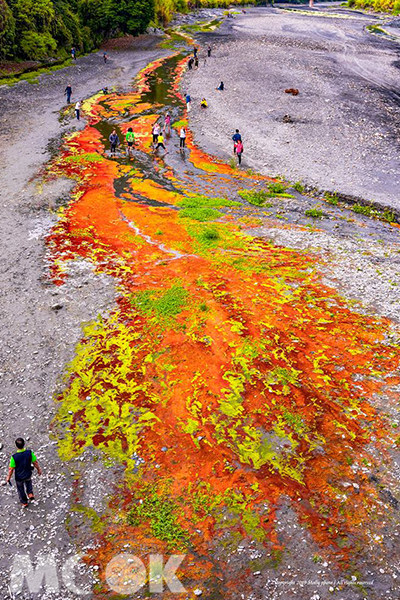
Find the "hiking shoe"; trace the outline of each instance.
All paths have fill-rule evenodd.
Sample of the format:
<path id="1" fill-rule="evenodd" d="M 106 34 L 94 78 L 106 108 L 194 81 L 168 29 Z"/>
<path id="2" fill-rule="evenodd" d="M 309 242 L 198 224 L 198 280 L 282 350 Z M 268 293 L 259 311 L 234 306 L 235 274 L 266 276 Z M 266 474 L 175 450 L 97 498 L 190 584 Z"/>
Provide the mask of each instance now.
<path id="1" fill-rule="evenodd" d="M 24 509 L 25 509 L 30 505 L 26 504 L 23 504 L 20 506 Z"/>

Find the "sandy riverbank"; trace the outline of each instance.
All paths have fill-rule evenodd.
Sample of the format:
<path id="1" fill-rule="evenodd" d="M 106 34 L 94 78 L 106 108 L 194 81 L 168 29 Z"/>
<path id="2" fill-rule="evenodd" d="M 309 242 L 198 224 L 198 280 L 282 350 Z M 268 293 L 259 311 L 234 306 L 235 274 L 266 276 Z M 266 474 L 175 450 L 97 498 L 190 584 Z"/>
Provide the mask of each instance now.
<path id="1" fill-rule="evenodd" d="M 400 208 L 400 123 L 399 44 L 369 34 L 364 27 L 377 21 L 375 17 L 319 5 L 320 11 L 310 15 L 273 9 L 251 9 L 224 24 L 215 34 L 199 35 L 198 40 L 205 46 L 210 42 L 213 48 L 212 56 L 205 65 L 201 56 L 199 69 L 187 74 L 182 89 L 188 88 L 193 100 L 190 123 L 200 147 L 228 158 L 231 151 L 230 137 L 236 127 L 240 129 L 245 143 L 244 165 L 268 174 L 282 174 L 291 181 L 299 180 L 326 190 L 335 190 Z M 203 113 L 197 108 L 203 95 L 209 102 L 209 109 Z M 285 94 L 285 88 L 298 88 L 299 96 Z M 221 93 L 215 89 L 222 79 L 226 90 Z M 323 13 L 334 11 L 339 15 L 335 19 Z M 289 115 L 292 122 L 283 122 L 284 115 Z"/>

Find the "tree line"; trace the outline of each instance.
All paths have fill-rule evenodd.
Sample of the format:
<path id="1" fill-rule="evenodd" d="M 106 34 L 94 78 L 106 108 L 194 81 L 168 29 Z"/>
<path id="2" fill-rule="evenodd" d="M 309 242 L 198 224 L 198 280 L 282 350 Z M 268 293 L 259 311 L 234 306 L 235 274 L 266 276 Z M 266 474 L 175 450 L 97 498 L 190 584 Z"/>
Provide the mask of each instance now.
<path id="1" fill-rule="evenodd" d="M 19 59 L 40 60 L 50 58 L 66 58 L 74 46 L 78 52 L 85 53 L 95 49 L 104 40 L 110 37 L 127 34 L 137 35 L 145 32 L 149 25 L 165 24 L 171 19 L 174 12 L 186 12 L 194 8 L 207 7 L 227 6 L 231 3 L 244 4 L 247 0 L 191 0 L 0 0 L 0 59 Z"/>
<path id="2" fill-rule="evenodd" d="M 68 55 L 73 46 L 80 52 L 87 52 L 95 48 L 105 39 L 113 35 L 126 34 L 137 35 L 144 32 L 155 15 L 155 7 L 154 0 L 0 0 L 0 58 L 16 58 L 38 60 L 50 57 L 61 58 Z"/>

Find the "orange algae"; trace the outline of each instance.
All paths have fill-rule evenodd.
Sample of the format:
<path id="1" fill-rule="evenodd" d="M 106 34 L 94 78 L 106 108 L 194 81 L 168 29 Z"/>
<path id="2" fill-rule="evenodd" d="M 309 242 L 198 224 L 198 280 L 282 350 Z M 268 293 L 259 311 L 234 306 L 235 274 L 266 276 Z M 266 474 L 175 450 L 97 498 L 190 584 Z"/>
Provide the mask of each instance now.
<path id="1" fill-rule="evenodd" d="M 111 315 L 88 326 L 70 366 L 55 425 L 63 459 L 79 455 L 92 446 L 127 469 L 103 519 L 105 530 L 90 559 L 104 566 L 128 542 L 133 554 L 166 553 L 179 549 L 188 553 L 182 569 L 190 587 L 203 580 L 218 588 L 225 576 L 213 555 L 229 539 L 234 546 L 236 536 L 254 538 L 269 549 L 283 549 L 275 524 L 277 508 L 288 500 L 313 539 L 345 567 L 351 561 L 353 549 L 379 529 L 380 494 L 358 467 L 363 460 L 376 464 L 372 441 L 381 453 L 390 442 L 385 418 L 370 400 L 390 392 L 390 387 L 400 382 L 393 374 L 399 366 L 398 348 L 384 339 L 391 323 L 352 312 L 335 291 L 322 284 L 312 256 L 255 239 L 240 231 L 240 220 L 232 216 L 220 222 L 201 223 L 193 219 L 181 219 L 176 208 L 181 195 L 138 173 L 130 176 L 130 167 L 105 158 L 101 135 L 91 124 L 67 141 L 62 155 L 52 166 L 54 172 L 77 178 L 74 201 L 66 208 L 48 240 L 54 282 L 63 283 L 66 263 L 82 257 L 92 261 L 94 268 L 115 278 L 120 293 Z M 140 115 L 132 106 L 140 94 L 149 90 L 147 76 L 163 63 L 158 60 L 139 74 L 138 92 L 111 102 L 111 114 L 128 111 L 137 116 L 120 127 L 133 126 L 141 151 L 149 153 L 148 131 L 157 115 Z M 149 510 L 132 524 L 127 516 L 144 497 L 171 501 L 171 528 L 155 536 L 157 515 Z M 190 160 L 197 168 L 223 174 L 229 184 L 251 177 L 210 158 L 195 147 L 189 134 Z M 127 190 L 117 197 L 113 182 L 126 174 Z M 68 159 L 95 152 L 102 160 L 77 163 Z M 139 198 L 164 204 L 153 206 L 132 201 Z M 98 113 L 94 102 L 91 115 L 107 115 L 104 105 Z M 178 62 L 174 89 L 184 65 Z M 123 525 L 115 522 L 116 513 L 123 518 Z M 344 482 L 358 486 L 345 489 Z"/>

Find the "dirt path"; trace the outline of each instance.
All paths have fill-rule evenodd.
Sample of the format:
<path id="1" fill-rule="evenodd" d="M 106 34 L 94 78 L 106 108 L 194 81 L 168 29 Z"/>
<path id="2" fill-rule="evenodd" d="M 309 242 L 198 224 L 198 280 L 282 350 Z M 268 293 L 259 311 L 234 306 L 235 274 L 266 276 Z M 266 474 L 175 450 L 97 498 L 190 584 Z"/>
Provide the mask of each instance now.
<path id="1" fill-rule="evenodd" d="M 292 181 L 300 180 L 310 185 L 400 207 L 400 180 L 399 175 L 400 153 L 400 109 L 399 44 L 368 32 L 365 27 L 379 23 L 378 18 L 318 3 L 318 10 L 311 12 L 274 9 L 248 9 L 246 14 L 226 21 L 223 27 L 214 34 L 198 35 L 199 42 L 213 44 L 212 57 L 205 66 L 201 57 L 200 68 L 189 73 L 185 83 L 197 108 L 203 95 L 209 100 L 207 112 L 192 110 L 190 124 L 194 129 L 198 143 L 204 148 L 229 157 L 231 135 L 236 127 L 244 134 L 244 164 L 268 174 L 280 174 Z M 299 96 L 284 93 L 287 88 L 299 89 Z M 226 90 L 221 93 L 215 89 L 223 79 Z"/>
<path id="2" fill-rule="evenodd" d="M 1 488 L 0 500 L 3 517 L 0 524 L 0 544 L 2 549 L 0 563 L 0 598 L 8 598 L 9 571 L 13 555 L 30 553 L 33 562 L 39 553 L 49 547 L 60 567 L 74 548 L 73 540 L 66 529 L 66 521 L 75 477 L 70 467 L 66 468 L 59 462 L 55 444 L 49 437 L 49 428 L 54 412 L 53 394 L 66 362 L 72 358 L 74 346 L 81 334 L 81 324 L 107 309 L 114 296 L 113 285 L 104 277 L 94 276 L 90 268 L 83 262 L 73 281 L 59 290 L 48 285 L 43 243 L 44 236 L 55 221 L 52 212 L 71 187 L 71 182 L 59 181 L 42 189 L 29 182 L 48 159 L 53 146 L 57 147 L 61 135 L 77 127 L 77 122 L 69 117 L 60 123 L 59 112 L 65 100 L 63 93 L 68 81 L 73 86 L 73 100 L 91 96 L 103 86 L 128 88 L 137 72 L 150 61 L 165 54 L 164 50 L 155 49 L 158 37 L 142 36 L 131 50 L 109 51 L 110 61 L 104 66 L 100 53 L 81 58 L 72 67 L 40 77 L 40 85 L 22 83 L 10 88 L 0 87 L 1 120 L 0 125 L 0 162 L 2 166 L 0 202 L 1 244 L 2 263 L 0 272 L 2 340 L 0 351 L 1 398 L 0 439 L 3 447 L 0 453 L 0 470 L 5 476 L 10 453 L 14 451 L 14 439 L 22 433 L 40 458 L 44 473 L 42 478 L 34 478 L 40 502 L 23 514 L 18 506 L 15 488 Z M 102 490 L 109 482 L 102 482 L 94 473 L 84 493 L 92 494 L 90 505 L 101 504 Z M 76 598 L 74 594 L 55 594 L 52 598 Z M 83 542 L 86 533 L 78 529 L 73 532 Z"/>

